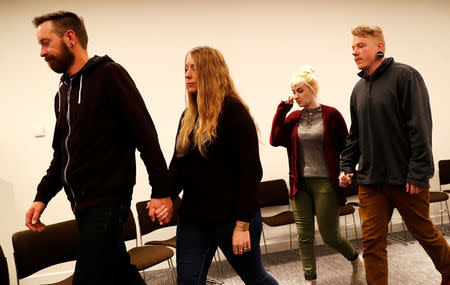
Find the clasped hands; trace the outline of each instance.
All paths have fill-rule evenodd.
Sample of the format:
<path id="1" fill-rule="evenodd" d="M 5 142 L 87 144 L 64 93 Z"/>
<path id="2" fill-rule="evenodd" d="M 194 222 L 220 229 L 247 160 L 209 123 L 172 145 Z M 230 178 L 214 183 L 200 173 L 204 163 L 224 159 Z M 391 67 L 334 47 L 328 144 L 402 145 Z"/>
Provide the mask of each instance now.
<path id="1" fill-rule="evenodd" d="M 341 172 L 339 176 L 339 186 L 344 188 L 351 184 L 352 184 L 352 179 L 354 174 L 352 173 L 346 173 L 342 171 Z"/>
<path id="2" fill-rule="evenodd" d="M 342 171 L 341 172 L 339 176 L 339 186 L 344 187 L 344 188 L 351 184 L 352 184 L 353 173 L 346 173 Z M 410 194 L 411 195 L 419 194 L 424 191 L 428 190 L 428 188 L 424 188 L 419 186 L 408 183 L 406 183 L 406 192 Z"/>
<path id="3" fill-rule="evenodd" d="M 147 204 L 147 208 L 149 212 L 149 216 L 153 222 L 158 221 L 160 225 L 164 225 L 169 223 L 171 221 L 173 214 L 173 205 L 172 201 L 170 197 L 165 197 L 167 198 L 152 198 Z"/>

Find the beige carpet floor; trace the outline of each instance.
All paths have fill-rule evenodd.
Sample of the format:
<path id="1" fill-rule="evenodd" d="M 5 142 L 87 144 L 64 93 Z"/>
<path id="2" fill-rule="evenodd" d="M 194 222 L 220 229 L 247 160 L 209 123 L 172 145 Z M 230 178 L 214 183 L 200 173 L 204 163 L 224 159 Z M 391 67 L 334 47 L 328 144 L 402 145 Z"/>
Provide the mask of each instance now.
<path id="1" fill-rule="evenodd" d="M 396 285 L 439 285 L 441 281 L 441 276 L 436 270 L 431 260 L 417 241 L 415 241 L 408 236 L 409 242 L 405 244 L 389 239 L 388 244 L 389 278 L 389 284 Z M 317 263 L 318 285 L 339 285 L 349 284 L 349 280 L 351 273 L 351 265 L 345 258 L 326 245 L 317 246 Z M 299 256 L 287 250 L 283 251 L 270 253 L 270 246 L 269 253 L 262 255 L 263 262 L 267 271 L 282 285 L 304 284 L 303 273 Z M 221 269 L 220 271 L 215 264 L 212 265 L 208 277 L 231 285 L 244 284 L 235 273 L 227 261 L 217 262 Z M 174 284 L 169 273 L 160 274 L 157 278 L 149 279 L 162 271 L 154 272 L 146 273 L 147 284 L 162 285 Z M 361 245 L 360 240 L 353 240 L 354 245 L 360 248 Z M 446 235 L 446 240 L 450 243 L 450 236 Z"/>

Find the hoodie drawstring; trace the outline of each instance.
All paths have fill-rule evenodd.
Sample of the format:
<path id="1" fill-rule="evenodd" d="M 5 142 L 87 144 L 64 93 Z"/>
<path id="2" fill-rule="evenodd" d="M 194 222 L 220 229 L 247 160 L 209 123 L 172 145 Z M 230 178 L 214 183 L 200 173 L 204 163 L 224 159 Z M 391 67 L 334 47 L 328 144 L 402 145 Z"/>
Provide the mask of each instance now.
<path id="1" fill-rule="evenodd" d="M 58 112 L 60 112 L 61 106 L 61 99 L 60 88 L 63 83 L 64 82 L 60 82 L 58 88 Z"/>
<path id="2" fill-rule="evenodd" d="M 82 89 L 83 75 L 81 75 L 80 78 L 79 94 L 78 99 L 78 104 L 82 103 L 81 102 L 81 93 Z"/>

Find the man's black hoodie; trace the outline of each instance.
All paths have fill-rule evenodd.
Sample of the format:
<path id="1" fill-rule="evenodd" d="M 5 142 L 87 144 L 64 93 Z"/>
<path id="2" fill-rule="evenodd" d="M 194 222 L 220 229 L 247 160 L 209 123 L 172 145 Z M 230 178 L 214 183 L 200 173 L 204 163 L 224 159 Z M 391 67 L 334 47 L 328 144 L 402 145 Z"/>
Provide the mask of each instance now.
<path id="1" fill-rule="evenodd" d="M 38 186 L 35 201 L 40 201 L 46 204 L 64 187 L 66 193 L 75 213 L 80 212 L 89 207 L 108 204 L 130 203 L 136 175 L 135 150 L 138 149 L 147 169 L 152 189 L 152 198 L 168 197 L 171 190 L 171 177 L 160 148 L 155 127 L 142 98 L 132 79 L 125 69 L 107 56 L 93 56 L 78 73 L 71 77 L 66 74 L 62 76 L 59 90 L 55 98 L 56 123 L 52 145 L 54 152 L 50 167 Z"/>

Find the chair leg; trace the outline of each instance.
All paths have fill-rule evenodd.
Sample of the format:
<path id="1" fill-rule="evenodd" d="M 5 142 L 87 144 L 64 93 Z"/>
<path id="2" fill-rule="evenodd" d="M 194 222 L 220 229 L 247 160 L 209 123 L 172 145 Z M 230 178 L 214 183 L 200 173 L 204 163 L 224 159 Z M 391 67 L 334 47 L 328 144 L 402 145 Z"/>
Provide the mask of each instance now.
<path id="1" fill-rule="evenodd" d="M 389 223 L 390 225 L 390 232 L 388 232 L 388 236 L 394 240 L 403 244 L 406 245 L 408 244 L 407 239 L 407 233 L 406 231 L 404 222 L 402 217 L 400 215 L 403 230 L 402 233 L 394 233 L 393 230 L 393 221 L 392 217 Z"/>
<path id="2" fill-rule="evenodd" d="M 356 239 L 358 239 L 358 237 L 356 225 L 355 217 L 354 213 L 352 213 L 353 221 L 354 228 L 355 232 Z"/>
<path id="3" fill-rule="evenodd" d="M 345 227 L 346 238 L 348 239 L 348 235 L 347 224 L 346 214 L 344 217 Z"/>
<path id="4" fill-rule="evenodd" d="M 145 270 L 142 271 L 144 282 L 146 280 L 145 271 Z"/>
<path id="5" fill-rule="evenodd" d="M 222 278 L 223 280 L 223 274 L 219 265 L 217 262 L 217 260 L 216 255 L 220 261 L 220 257 L 218 253 L 218 250 L 216 250 L 217 255 L 215 253 L 213 257 L 214 261 L 214 266 L 216 267 L 217 271 Z M 225 283 L 221 280 L 216 279 L 209 277 L 207 277 L 207 283 L 219 284 L 223 284 Z"/>
<path id="6" fill-rule="evenodd" d="M 450 224 L 450 214 L 448 205 L 447 200 L 439 202 L 441 203 L 441 209 L 442 207 L 442 202 L 445 202 L 446 209 L 442 209 L 441 212 L 441 226 L 440 230 L 442 234 L 447 235 L 449 235 L 450 233 L 450 229 L 448 229 L 444 227 L 443 214 L 442 212 L 445 211 L 447 212 L 448 220 Z"/>
<path id="7" fill-rule="evenodd" d="M 405 242 L 407 239 L 407 235 L 404 222 L 403 219 L 404 218 L 401 219 L 402 222 L 402 226 L 404 237 Z"/>
<path id="8" fill-rule="evenodd" d="M 358 213 L 360 221 L 360 222 L 361 228 L 363 224 L 360 212 L 360 208 L 358 206 Z"/>
<path id="9" fill-rule="evenodd" d="M 172 259 L 171 258 L 168 260 L 169 266 L 173 280 L 173 284 L 176 285 L 177 283 L 176 275 L 174 266 L 173 265 Z"/>
<path id="10" fill-rule="evenodd" d="M 443 212 L 446 211 L 448 216 L 449 224 L 450 222 L 450 214 L 448 206 L 447 200 L 440 202 L 440 206 L 441 210 L 440 209 L 441 217 L 441 228 L 444 229 L 444 223 Z M 442 203 L 445 202 L 446 208 L 447 209 L 443 209 Z"/>
<path id="11" fill-rule="evenodd" d="M 263 239 L 265 250 L 266 255 L 268 253 L 266 241 L 265 236 L 264 230 L 264 226 L 263 225 L 262 230 Z"/>
<path id="12" fill-rule="evenodd" d="M 289 236 L 290 248 L 291 252 L 293 250 L 292 241 L 292 237 L 291 224 L 287 225 L 289 226 Z"/>
<path id="13" fill-rule="evenodd" d="M 445 202 L 447 210 L 448 220 L 450 224 L 450 214 L 448 204 L 446 200 Z"/>
<path id="14" fill-rule="evenodd" d="M 220 255 L 218 249 L 216 251 L 216 255 L 215 253 L 214 258 L 217 270 L 222 279 L 223 279 L 223 272 L 221 264 L 221 260 Z M 216 261 L 218 260 L 220 263 L 220 264 Z M 217 260 L 216 258 L 217 255 Z"/>

